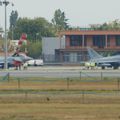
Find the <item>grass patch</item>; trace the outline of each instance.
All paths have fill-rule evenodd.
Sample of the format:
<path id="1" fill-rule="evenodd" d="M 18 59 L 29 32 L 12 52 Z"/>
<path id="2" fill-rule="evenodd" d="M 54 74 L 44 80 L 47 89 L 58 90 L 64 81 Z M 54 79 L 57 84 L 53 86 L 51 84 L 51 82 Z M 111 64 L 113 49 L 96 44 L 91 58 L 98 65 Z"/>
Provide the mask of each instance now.
<path id="1" fill-rule="evenodd" d="M 101 79 L 85 78 L 84 79 L 74 78 L 61 79 L 55 78 L 26 78 L 22 79 L 14 78 L 10 77 L 9 81 L 1 82 L 0 83 L 0 120 L 119 120 L 120 118 L 120 93 L 118 83 L 118 79 L 108 78 L 100 80 Z"/>
<path id="2" fill-rule="evenodd" d="M 63 103 L 65 104 L 57 103 L 51 103 L 53 104 L 46 103 L 38 104 L 34 103 L 36 104 L 9 104 L 3 105 L 5 104 L 0 104 L 0 120 L 69 120 L 67 119 L 72 120 L 119 120 L 120 118 L 119 109 L 120 111 L 120 105 L 110 104 L 103 105 L 101 104 L 94 104 L 96 105 L 90 104 L 75 104 Z"/>

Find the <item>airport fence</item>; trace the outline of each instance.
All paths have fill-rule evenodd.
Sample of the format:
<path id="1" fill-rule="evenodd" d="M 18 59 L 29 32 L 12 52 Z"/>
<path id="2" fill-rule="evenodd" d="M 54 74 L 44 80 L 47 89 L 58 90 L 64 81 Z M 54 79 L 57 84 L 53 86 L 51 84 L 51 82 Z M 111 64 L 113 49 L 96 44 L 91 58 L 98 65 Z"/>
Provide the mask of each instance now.
<path id="1" fill-rule="evenodd" d="M 76 101 L 82 103 L 107 103 L 110 99 L 113 100 L 111 103 L 120 103 L 120 79 L 118 76 L 117 78 L 105 77 L 104 77 L 102 72 L 101 75 L 102 76 L 95 78 L 96 77 L 92 77 L 87 74 L 83 72 L 80 72 L 80 75 L 81 76 L 72 78 L 73 77 L 61 78 L 43 78 L 35 77 L 37 78 L 32 78 L 26 77 L 28 78 L 14 77 L 9 74 L 11 73 L 8 73 L 4 76 L 0 78 L 0 96 L 1 98 L 7 96 L 5 97 L 11 98 L 11 95 L 13 98 L 21 98 L 26 100 L 29 98 L 36 98 L 36 97 L 41 101 L 43 101 L 43 97 L 45 101 L 49 101 L 50 98 L 52 101 L 56 101 L 59 99 L 57 98 L 63 99 L 66 101 Z M 83 75 L 83 74 L 87 77 L 82 77 Z"/>
<path id="2" fill-rule="evenodd" d="M 58 78 L 54 78 L 36 77 L 14 77 L 9 74 L 11 73 L 6 73 L 5 75 L 0 78 L 0 82 L 2 86 L 1 89 L 5 84 L 8 87 L 13 84 L 13 86 L 17 85 L 16 86 L 15 88 L 19 88 L 17 89 L 23 88 L 24 90 L 24 87 L 27 88 L 27 85 L 29 89 L 32 89 L 32 87 L 38 89 L 42 90 L 43 89 L 49 89 L 72 90 L 82 90 L 87 89 L 94 90 L 92 89 L 98 90 L 96 89 L 107 90 L 119 90 L 120 88 L 120 77 L 108 77 L 104 76 L 104 73 L 102 72 L 99 73 L 99 76 L 95 77 L 94 76 L 90 76 L 90 72 L 88 75 L 86 72 L 81 72 L 80 70 L 79 75 L 79 77 L 74 77 Z M 90 87 L 85 87 L 88 85 Z M 45 87 L 42 87 L 43 86 Z"/>

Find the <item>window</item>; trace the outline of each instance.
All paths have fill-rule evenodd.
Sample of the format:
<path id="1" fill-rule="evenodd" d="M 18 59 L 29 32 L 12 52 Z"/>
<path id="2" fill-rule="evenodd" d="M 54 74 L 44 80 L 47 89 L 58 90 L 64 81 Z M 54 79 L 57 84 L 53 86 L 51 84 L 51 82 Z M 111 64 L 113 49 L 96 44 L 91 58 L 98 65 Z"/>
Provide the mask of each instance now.
<path id="1" fill-rule="evenodd" d="M 104 48 L 105 44 L 105 35 L 97 35 L 93 36 L 93 45 L 99 47 L 100 48 Z"/>
<path id="2" fill-rule="evenodd" d="M 116 42 L 116 46 L 120 46 L 120 35 L 116 36 L 115 35 Z"/>
<path id="3" fill-rule="evenodd" d="M 110 40 L 111 36 L 108 36 L 107 39 L 107 45 L 109 48 L 110 44 Z"/>
<path id="4" fill-rule="evenodd" d="M 82 61 L 82 53 L 77 53 L 77 60 L 78 62 Z"/>
<path id="5" fill-rule="evenodd" d="M 82 46 L 82 36 L 80 35 L 71 35 L 70 38 L 70 46 Z"/>
<path id="6" fill-rule="evenodd" d="M 64 53 L 63 58 L 64 63 L 65 62 L 69 62 L 69 53 Z"/>

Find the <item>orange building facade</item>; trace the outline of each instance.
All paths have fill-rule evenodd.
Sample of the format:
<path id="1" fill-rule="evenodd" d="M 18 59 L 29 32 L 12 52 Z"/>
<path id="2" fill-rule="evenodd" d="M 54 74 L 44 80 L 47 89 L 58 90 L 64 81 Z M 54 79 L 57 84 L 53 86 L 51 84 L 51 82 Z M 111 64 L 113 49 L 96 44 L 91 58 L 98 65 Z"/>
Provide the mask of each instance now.
<path id="1" fill-rule="evenodd" d="M 55 51 L 57 57 L 56 58 L 60 61 L 58 62 L 63 62 L 78 63 L 82 61 L 88 60 L 89 58 L 86 47 L 90 47 L 94 49 L 98 52 L 104 52 L 102 53 L 108 52 L 108 53 L 112 52 L 116 52 L 120 51 L 120 31 L 96 31 L 90 30 L 86 31 L 65 31 L 60 33 L 60 38 L 64 37 L 65 40 L 65 44 L 63 48 L 61 43 L 60 48 Z"/>

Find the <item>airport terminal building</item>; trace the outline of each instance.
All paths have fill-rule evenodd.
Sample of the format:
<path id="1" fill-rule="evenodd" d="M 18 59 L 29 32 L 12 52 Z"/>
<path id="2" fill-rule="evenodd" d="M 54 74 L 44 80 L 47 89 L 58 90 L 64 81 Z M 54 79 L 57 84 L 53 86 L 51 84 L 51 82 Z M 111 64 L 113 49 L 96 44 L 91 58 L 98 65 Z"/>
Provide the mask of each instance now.
<path id="1" fill-rule="evenodd" d="M 111 54 L 115 52 L 119 52 L 120 50 L 120 31 L 105 31 L 87 30 L 78 30 L 76 31 L 65 31 L 61 32 L 59 37 L 55 38 L 44 38 L 42 39 L 42 43 L 43 51 L 44 61 L 48 62 L 52 62 L 69 63 L 74 63 L 76 64 L 81 62 L 84 61 L 88 60 L 89 58 L 86 47 L 90 47 L 94 49 L 98 52 L 101 52 L 102 55 L 103 53 L 108 55 L 108 53 Z"/>

